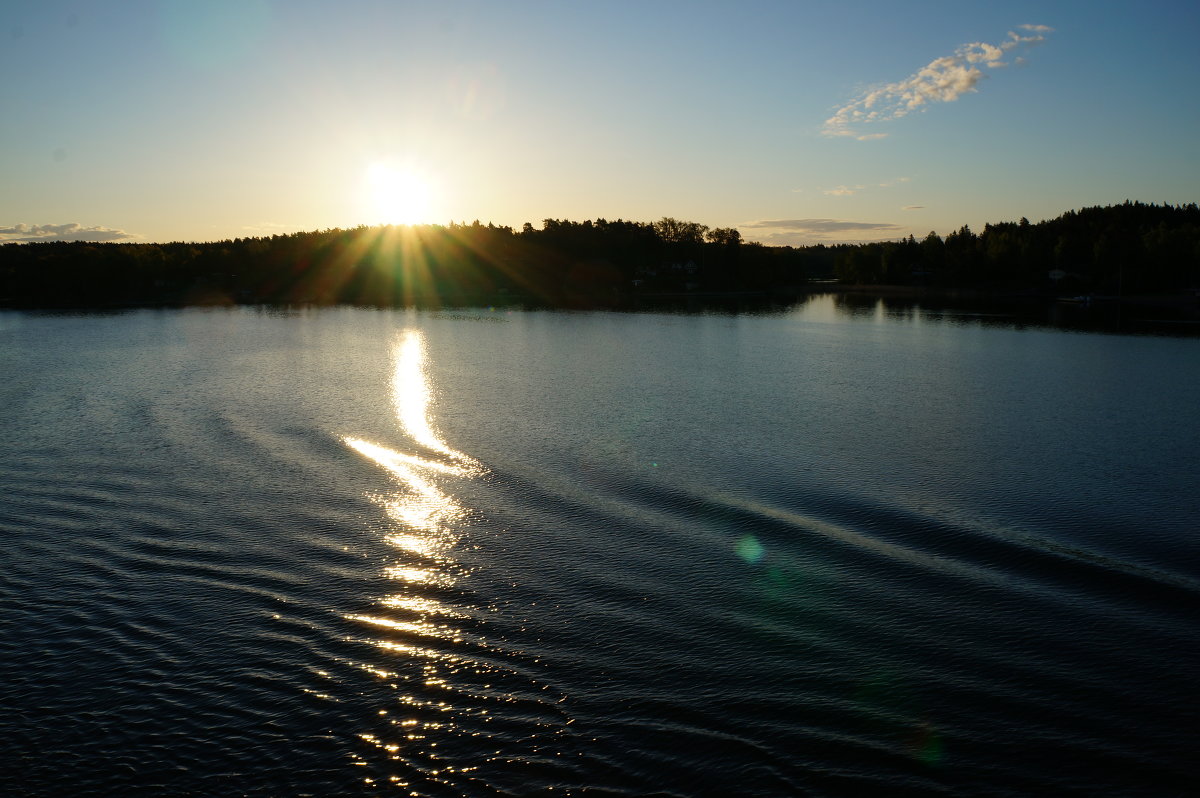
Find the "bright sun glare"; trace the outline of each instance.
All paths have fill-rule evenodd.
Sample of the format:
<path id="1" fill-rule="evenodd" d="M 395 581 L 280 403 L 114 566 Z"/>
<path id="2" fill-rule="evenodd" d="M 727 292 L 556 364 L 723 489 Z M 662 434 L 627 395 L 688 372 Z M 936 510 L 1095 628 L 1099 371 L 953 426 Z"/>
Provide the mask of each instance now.
<path id="1" fill-rule="evenodd" d="M 413 171 L 377 161 L 368 168 L 366 176 L 367 203 L 372 222 L 379 224 L 416 224 L 429 221 L 431 193 L 429 182 Z"/>

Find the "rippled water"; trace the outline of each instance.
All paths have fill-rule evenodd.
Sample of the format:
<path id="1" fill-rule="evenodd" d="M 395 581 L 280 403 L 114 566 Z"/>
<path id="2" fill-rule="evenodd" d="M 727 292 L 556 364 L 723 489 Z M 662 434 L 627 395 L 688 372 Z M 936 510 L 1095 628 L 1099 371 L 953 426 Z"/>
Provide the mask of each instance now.
<path id="1" fill-rule="evenodd" d="M 0 706 L 4 707 L 0 778 L 13 795 L 828 795 L 1188 795 L 1196 785 L 1200 583 L 1200 341 L 1008 328 L 971 316 L 850 312 L 828 296 L 776 315 L 722 315 L 229 309 L 89 315 L 0 314 Z"/>

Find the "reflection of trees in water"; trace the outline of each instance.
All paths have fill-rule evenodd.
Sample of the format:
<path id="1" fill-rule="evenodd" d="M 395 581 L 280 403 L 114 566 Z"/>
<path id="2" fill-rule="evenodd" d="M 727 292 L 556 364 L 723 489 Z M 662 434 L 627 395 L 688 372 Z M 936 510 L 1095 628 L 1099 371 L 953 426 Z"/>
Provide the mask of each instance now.
<path id="1" fill-rule="evenodd" d="M 879 295 L 863 292 L 826 294 L 809 299 L 807 306 L 824 300 L 842 317 L 854 319 L 884 319 L 919 324 L 965 325 L 1014 328 L 1039 327 L 1085 331 L 1182 335 L 1200 335 L 1200 324 L 1195 306 L 1188 302 L 1118 301 L 1114 298 L 1075 302 L 1059 301 L 1053 297 L 1033 296 L 991 297 L 986 296 L 962 297 L 928 295 L 919 297 Z"/>

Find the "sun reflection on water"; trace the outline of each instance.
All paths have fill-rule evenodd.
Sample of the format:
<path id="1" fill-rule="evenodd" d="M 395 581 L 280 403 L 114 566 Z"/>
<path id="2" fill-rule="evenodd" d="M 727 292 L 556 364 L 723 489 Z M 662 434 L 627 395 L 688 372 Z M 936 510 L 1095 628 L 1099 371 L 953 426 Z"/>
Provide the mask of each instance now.
<path id="1" fill-rule="evenodd" d="M 451 448 L 437 436 L 430 423 L 428 408 L 432 401 L 432 394 L 424 369 L 424 348 L 421 333 L 415 330 L 407 330 L 402 336 L 397 348 L 392 386 L 392 396 L 396 414 L 403 427 L 417 443 L 431 450 L 442 454 L 461 464 L 476 465 L 475 461 L 466 455 Z"/>
<path id="2" fill-rule="evenodd" d="M 374 496 L 392 525 L 383 538 L 396 552 L 396 558 L 383 567 L 382 576 L 393 585 L 391 592 L 376 601 L 377 610 L 343 615 L 358 627 L 384 660 L 399 658 L 394 666 L 363 665 L 364 669 L 396 691 L 394 703 L 379 711 L 373 730 L 358 735 L 394 765 L 382 769 L 393 773 L 402 766 L 401 774 L 381 776 L 378 767 L 364 780 L 371 785 L 383 778 L 397 786 L 408 786 L 413 779 L 441 781 L 453 773 L 466 773 L 474 768 L 449 765 L 428 732 L 446 727 L 445 714 L 466 711 L 453 700 L 470 695 L 450 678 L 464 669 L 479 669 L 465 646 L 484 645 L 479 641 L 464 642 L 462 626 L 471 615 L 443 600 L 454 591 L 463 569 L 452 554 L 469 514 L 445 489 L 445 482 L 482 476 L 484 467 L 467 455 L 454 449 L 439 437 L 429 416 L 434 397 L 427 377 L 423 337 L 418 330 L 406 330 L 395 345 L 391 397 L 396 419 L 416 453 L 405 452 L 355 437 L 342 437 L 347 446 L 384 468 L 395 480 L 396 491 Z M 362 756 L 354 755 L 355 765 L 369 764 Z"/>

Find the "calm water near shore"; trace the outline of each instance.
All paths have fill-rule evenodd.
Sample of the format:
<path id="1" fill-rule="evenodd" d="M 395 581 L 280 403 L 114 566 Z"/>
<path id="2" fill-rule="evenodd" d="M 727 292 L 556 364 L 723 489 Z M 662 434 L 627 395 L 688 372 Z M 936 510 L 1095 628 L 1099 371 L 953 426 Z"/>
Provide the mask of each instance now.
<path id="1" fill-rule="evenodd" d="M 723 314 L 235 308 L 68 314 L 0 312 L 0 704 L 0 780 L 8 794 L 34 796 L 701 795 L 1188 795 L 1197 782 L 1200 658 L 1200 339 L 1036 328 L 980 309 L 926 308 L 819 296 L 771 313 Z"/>

